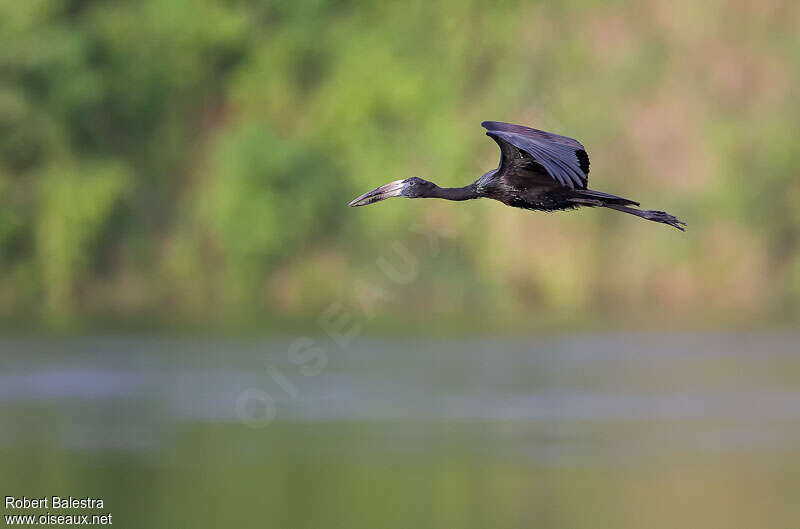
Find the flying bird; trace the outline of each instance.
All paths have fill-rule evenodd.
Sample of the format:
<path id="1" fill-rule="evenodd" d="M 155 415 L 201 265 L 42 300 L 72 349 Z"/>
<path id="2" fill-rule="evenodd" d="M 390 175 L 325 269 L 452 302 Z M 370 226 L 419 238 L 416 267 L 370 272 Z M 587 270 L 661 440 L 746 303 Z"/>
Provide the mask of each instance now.
<path id="1" fill-rule="evenodd" d="M 604 207 L 675 227 L 683 232 L 686 224 L 675 217 L 663 211 L 637 209 L 639 202 L 602 192 L 588 189 L 589 157 L 583 145 L 574 139 L 556 134 L 519 125 L 485 120 L 481 125 L 487 130 L 486 134 L 498 144 L 501 154 L 499 166 L 483 175 L 474 182 L 464 187 L 444 188 L 418 177 L 394 181 L 361 195 L 348 204 L 352 207 L 364 206 L 393 197 L 418 198 L 437 198 L 460 201 L 486 197 L 497 200 L 509 206 L 531 210 L 546 211 L 569 210 L 581 207 Z"/>

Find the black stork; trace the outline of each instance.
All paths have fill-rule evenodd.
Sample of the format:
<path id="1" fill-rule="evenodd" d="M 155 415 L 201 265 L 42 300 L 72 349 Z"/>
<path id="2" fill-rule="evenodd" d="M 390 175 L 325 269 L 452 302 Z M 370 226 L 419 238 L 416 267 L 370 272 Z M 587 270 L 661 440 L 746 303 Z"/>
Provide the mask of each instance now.
<path id="1" fill-rule="evenodd" d="M 509 206 L 532 210 L 549 211 L 574 209 L 580 207 L 603 207 L 630 214 L 652 221 L 667 224 L 683 231 L 686 224 L 663 211 L 637 209 L 630 206 L 640 206 L 638 202 L 610 194 L 588 189 L 589 157 L 582 144 L 571 138 L 519 125 L 485 120 L 482 125 L 500 147 L 501 157 L 499 166 L 465 187 L 453 188 L 442 188 L 433 183 L 417 177 L 394 181 L 364 194 L 349 203 L 351 207 L 363 206 L 393 197 L 418 198 L 437 198 L 458 201 L 487 197 L 497 200 Z"/>

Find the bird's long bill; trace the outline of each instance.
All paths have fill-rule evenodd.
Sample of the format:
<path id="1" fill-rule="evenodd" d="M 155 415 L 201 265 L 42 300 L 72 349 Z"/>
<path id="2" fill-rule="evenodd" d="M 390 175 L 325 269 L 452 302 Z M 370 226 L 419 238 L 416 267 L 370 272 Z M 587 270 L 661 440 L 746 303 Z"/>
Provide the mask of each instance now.
<path id="1" fill-rule="evenodd" d="M 405 186 L 405 180 L 397 180 L 377 188 L 362 195 L 356 198 L 349 203 L 350 207 L 364 206 L 393 197 L 402 196 L 402 192 Z"/>

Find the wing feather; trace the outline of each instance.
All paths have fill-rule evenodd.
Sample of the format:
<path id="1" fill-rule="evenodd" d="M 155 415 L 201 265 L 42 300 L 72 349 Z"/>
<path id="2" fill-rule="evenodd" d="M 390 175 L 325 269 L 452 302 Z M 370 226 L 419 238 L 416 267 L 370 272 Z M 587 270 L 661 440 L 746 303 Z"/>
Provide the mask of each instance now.
<path id="1" fill-rule="evenodd" d="M 482 124 L 487 130 L 487 135 L 493 138 L 501 148 L 501 161 L 500 170 L 509 169 L 514 148 L 524 152 L 531 156 L 553 179 L 561 185 L 573 189 L 585 189 L 588 181 L 588 172 L 589 162 L 584 147 L 574 139 L 527 127 L 499 122 L 483 122 Z"/>

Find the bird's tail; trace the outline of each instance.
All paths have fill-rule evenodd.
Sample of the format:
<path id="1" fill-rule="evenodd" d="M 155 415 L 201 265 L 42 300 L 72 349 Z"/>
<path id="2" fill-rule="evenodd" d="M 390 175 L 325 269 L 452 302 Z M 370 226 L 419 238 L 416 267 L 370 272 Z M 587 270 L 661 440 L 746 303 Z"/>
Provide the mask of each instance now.
<path id="1" fill-rule="evenodd" d="M 574 190 L 574 194 L 592 201 L 597 201 L 602 203 L 597 205 L 603 206 L 610 204 L 625 206 L 630 205 L 637 206 L 641 205 L 638 202 L 614 195 L 598 191 L 586 189 L 582 189 L 578 190 Z"/>
<path id="2" fill-rule="evenodd" d="M 572 199 L 584 205 L 604 207 L 637 216 L 652 221 L 667 224 L 685 232 L 686 223 L 667 213 L 662 211 L 637 209 L 629 206 L 640 206 L 638 202 L 606 193 L 592 190 L 575 190 L 576 198 Z"/>

